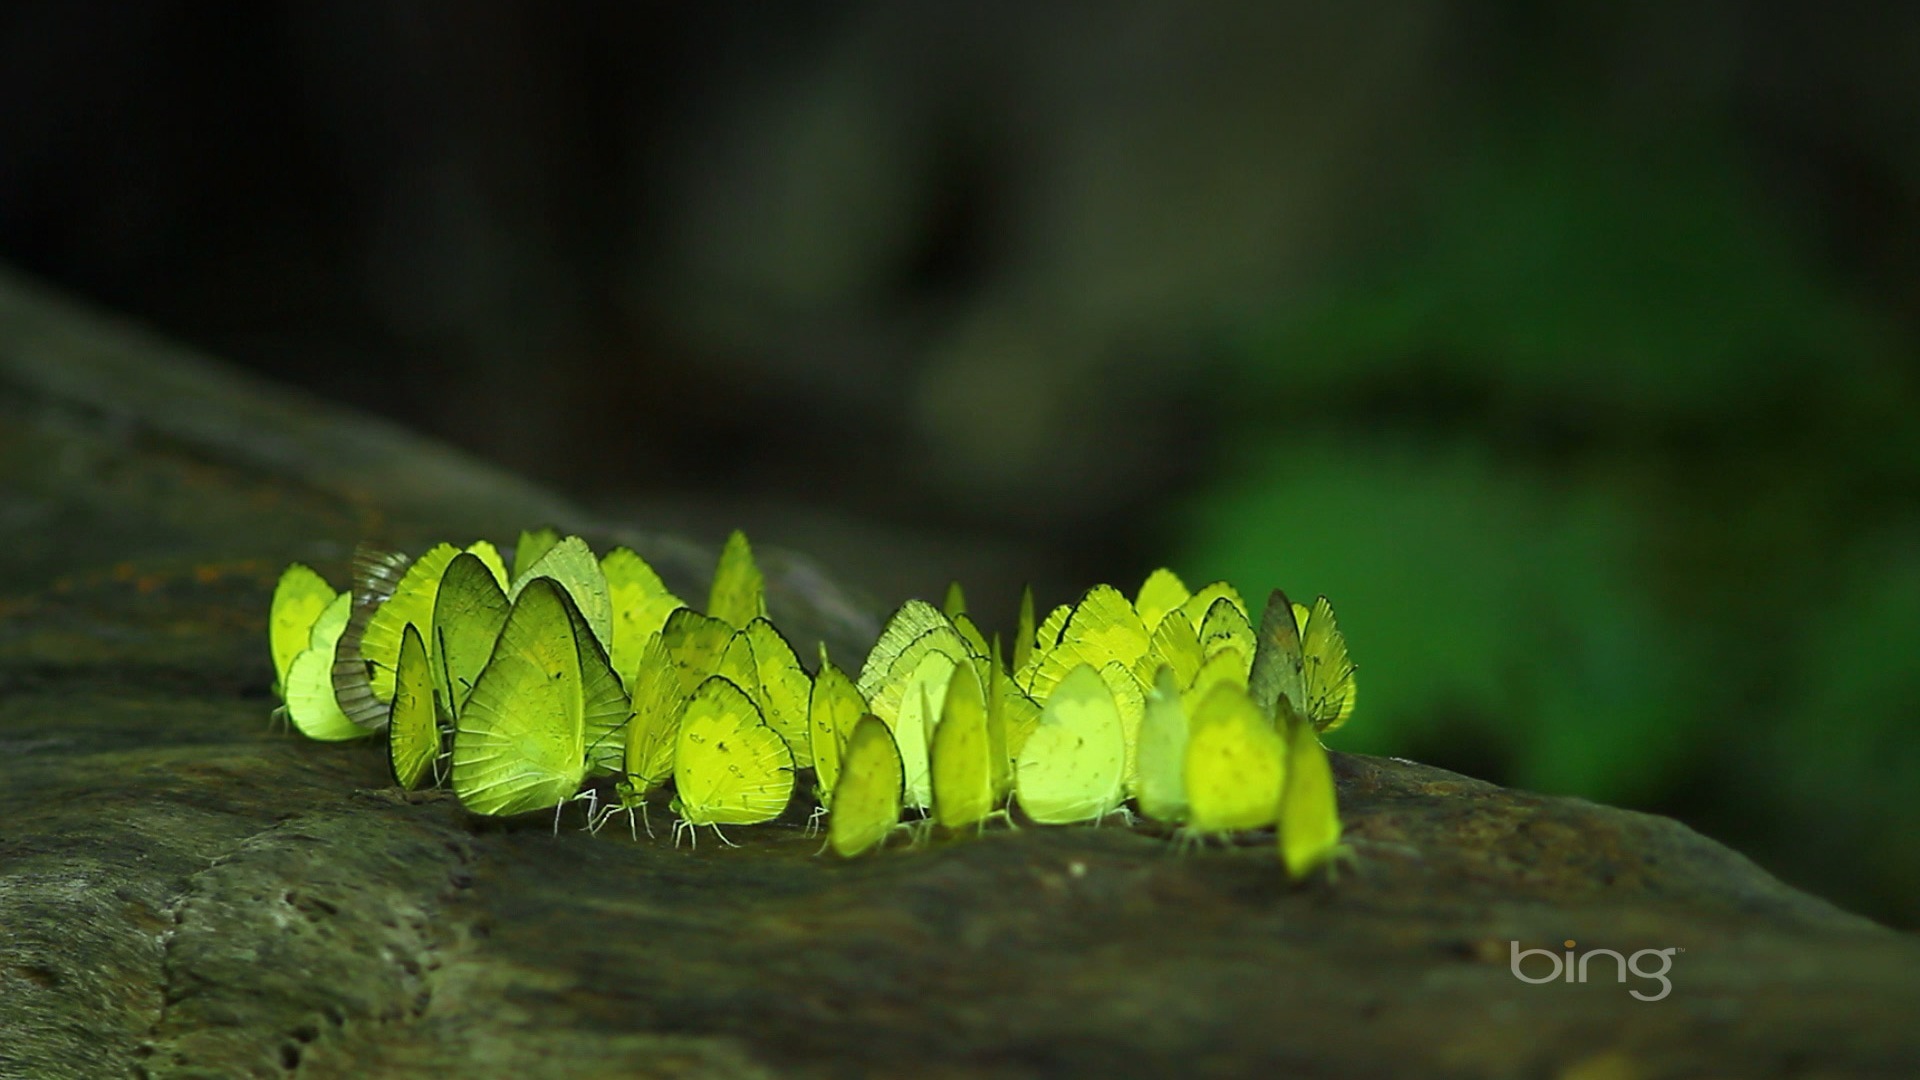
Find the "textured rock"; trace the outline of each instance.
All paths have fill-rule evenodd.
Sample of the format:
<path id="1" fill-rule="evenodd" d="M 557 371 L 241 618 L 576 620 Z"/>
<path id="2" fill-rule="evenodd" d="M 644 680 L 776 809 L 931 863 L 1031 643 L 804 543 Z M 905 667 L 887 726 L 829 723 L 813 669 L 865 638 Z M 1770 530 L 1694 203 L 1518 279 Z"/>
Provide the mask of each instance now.
<path id="1" fill-rule="evenodd" d="M 1022 829 L 844 863 L 821 857 L 798 823 L 729 831 L 737 851 L 702 837 L 697 850 L 566 820 L 477 821 L 444 795 L 394 793 L 377 745 L 319 745 L 270 728 L 263 610 L 278 565 L 299 556 L 333 574 L 363 532 L 407 543 L 555 522 L 634 542 L 693 596 L 709 554 L 687 544 L 605 529 L 553 498 L 384 426 L 283 395 L 0 280 L 0 760 L 0 1077 L 489 1075 L 1208 1074 L 1579 1076 L 1920 1074 L 1920 944 L 1781 885 L 1741 857 L 1666 819 L 1498 788 L 1407 762 L 1334 756 L 1360 869 L 1334 885 L 1288 888 L 1267 843 L 1181 855 L 1145 828 Z M 795 556 L 770 556 L 776 616 L 850 657 L 874 631 L 872 614 Z M 1586 949 L 1675 949 L 1664 999 L 1639 1001 L 1659 985 L 1596 959 L 1589 982 L 1527 985 L 1509 971 L 1511 943 L 1549 948 L 1569 938 Z"/>

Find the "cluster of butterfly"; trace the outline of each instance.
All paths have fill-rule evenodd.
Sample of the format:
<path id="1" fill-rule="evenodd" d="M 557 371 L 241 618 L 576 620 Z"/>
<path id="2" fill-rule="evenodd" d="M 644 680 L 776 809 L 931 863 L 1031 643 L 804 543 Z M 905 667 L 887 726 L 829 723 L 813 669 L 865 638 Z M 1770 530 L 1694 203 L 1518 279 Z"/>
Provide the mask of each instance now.
<path id="1" fill-rule="evenodd" d="M 830 662 L 823 644 L 813 675 L 766 615 L 764 583 L 744 534 L 734 532 L 721 553 L 704 615 L 683 603 L 636 553 L 619 547 L 598 558 L 583 540 L 541 530 L 520 535 L 510 569 L 493 544 L 438 545 L 416 559 L 364 550 L 355 554 L 353 589 L 341 593 L 301 563 L 282 573 L 269 616 L 270 645 L 285 716 L 308 737 L 337 741 L 385 732 L 393 776 L 404 789 L 445 780 L 468 809 L 484 815 L 521 814 L 598 796 L 597 777 L 615 777 L 613 801 L 588 813 L 596 824 L 623 810 L 630 818 L 671 782 L 677 830 L 768 822 L 786 811 L 799 770 L 812 768 L 831 849 L 849 858 L 881 845 L 909 810 L 927 827 L 975 831 L 1016 805 L 1035 824 L 1098 822 L 1133 801 L 1141 813 L 1196 839 L 1275 826 L 1280 857 L 1296 879 L 1345 857 L 1330 765 L 1317 735 L 1346 721 L 1355 703 L 1354 669 L 1326 598 L 1298 606 L 1275 589 L 1255 629 L 1242 598 L 1223 581 L 1192 592 L 1168 569 L 1153 572 L 1132 601 L 1103 584 L 1036 624 L 1031 590 L 1023 596 L 1011 655 L 980 633 L 956 582 L 941 608 L 913 599 L 894 613 L 854 680 Z"/>

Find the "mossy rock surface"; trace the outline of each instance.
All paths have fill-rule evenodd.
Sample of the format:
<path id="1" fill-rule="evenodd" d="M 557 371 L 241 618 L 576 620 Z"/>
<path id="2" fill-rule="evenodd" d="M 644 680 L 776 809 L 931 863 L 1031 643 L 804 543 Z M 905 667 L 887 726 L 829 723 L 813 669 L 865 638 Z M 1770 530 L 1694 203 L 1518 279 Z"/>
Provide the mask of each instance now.
<path id="1" fill-rule="evenodd" d="M 316 744 L 271 728 L 263 613 L 279 566 L 302 557 L 338 579 L 351 544 L 367 533 L 398 543 L 512 533 L 545 520 L 636 545 L 687 595 L 700 595 L 708 550 L 588 520 L 558 499 L 394 429 L 261 386 L 4 278 L 0 282 L 0 733 L 0 1077 L 459 1076 L 1225 1075 L 1566 1077 L 1920 1075 L 1920 944 L 1781 884 L 1743 858 L 1667 819 L 1498 788 L 1405 761 L 1334 755 L 1359 869 L 1333 885 L 1287 886 L 1268 842 L 1178 855 L 1164 837 L 1129 827 L 1005 830 L 849 862 L 819 856 L 797 805 L 788 821 L 680 846 L 614 825 L 595 835 L 579 830 L 581 812 L 504 822 L 475 819 L 445 795 L 396 793 L 376 744 Z M 871 639 L 877 613 L 795 556 L 768 552 L 776 618 L 849 660 Z M 1586 983 L 1526 984 L 1510 972 L 1510 951 L 1573 940 L 1578 949 L 1675 949 L 1664 999 L 1636 1000 L 1659 986 L 1597 960 Z"/>

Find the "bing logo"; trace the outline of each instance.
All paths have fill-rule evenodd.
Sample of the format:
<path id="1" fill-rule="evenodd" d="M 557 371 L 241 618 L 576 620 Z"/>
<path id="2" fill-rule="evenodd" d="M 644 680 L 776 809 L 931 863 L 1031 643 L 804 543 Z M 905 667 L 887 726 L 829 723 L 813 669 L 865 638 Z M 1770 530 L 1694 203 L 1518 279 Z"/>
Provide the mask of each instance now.
<path id="1" fill-rule="evenodd" d="M 1573 952 L 1576 942 L 1570 939 L 1564 942 L 1567 951 L 1563 954 L 1540 948 L 1522 950 L 1518 941 L 1510 941 L 1510 969 L 1515 978 L 1532 985 L 1558 981 L 1584 983 L 1588 981 L 1589 965 L 1596 956 L 1611 958 L 1619 983 L 1625 984 L 1629 972 L 1640 978 L 1658 982 L 1661 986 L 1657 993 L 1645 993 L 1638 989 L 1629 990 L 1632 997 L 1644 1001 L 1663 1000 L 1673 988 L 1668 977 L 1675 954 L 1683 950 L 1676 948 L 1639 950 L 1627 956 L 1610 949 L 1591 949 L 1582 954 Z M 1545 957 L 1551 966 L 1545 974 L 1530 976 L 1522 968 L 1523 959 L 1536 956 Z M 1601 971 L 1603 978 L 1608 968 L 1603 962 Z M 1648 971 L 1642 969 L 1642 960 L 1647 960 Z"/>

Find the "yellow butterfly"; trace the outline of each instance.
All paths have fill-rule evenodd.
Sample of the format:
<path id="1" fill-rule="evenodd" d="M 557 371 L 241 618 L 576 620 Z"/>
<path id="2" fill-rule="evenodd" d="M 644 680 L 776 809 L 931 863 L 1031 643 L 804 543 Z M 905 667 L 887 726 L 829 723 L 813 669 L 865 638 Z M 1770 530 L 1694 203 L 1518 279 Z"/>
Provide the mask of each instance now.
<path id="1" fill-rule="evenodd" d="M 492 656 L 467 699 L 455 729 L 451 785 L 463 804 L 476 813 L 491 815 L 517 814 L 563 804 L 579 790 L 587 770 L 587 717 L 589 710 L 602 711 L 611 703 L 590 699 L 587 679 L 583 674 L 583 652 L 592 645 L 590 634 L 583 640 L 568 596 L 557 582 L 544 578 L 529 581 L 513 604 Z M 605 679 L 596 679 L 594 691 L 603 692 L 610 680 L 617 691 L 617 681 L 608 669 Z"/>
<path id="2" fill-rule="evenodd" d="M 890 729 L 877 717 L 869 714 L 860 718 L 848 738 L 833 793 L 832 810 L 828 819 L 828 844 L 840 857 L 854 857 L 881 844 L 898 823 L 902 811 L 903 777 L 902 760 Z"/>
<path id="3" fill-rule="evenodd" d="M 798 660 L 794 648 L 771 622 L 762 617 L 748 622 L 742 632 L 750 645 L 754 662 L 755 691 L 753 696 L 767 723 L 787 742 L 795 768 L 808 768 L 814 765 L 808 726 L 808 718 L 812 681 Z"/>
<path id="4" fill-rule="evenodd" d="M 1213 686 L 1191 714 L 1183 774 L 1190 832 L 1203 836 L 1264 827 L 1275 822 L 1287 770 L 1286 745 L 1272 723 L 1242 687 L 1230 683 Z"/>
<path id="5" fill-rule="evenodd" d="M 906 805 L 920 810 L 931 806 L 932 790 L 929 752 L 931 737 L 952 682 L 959 678 L 974 678 L 971 661 L 957 663 L 942 651 L 926 651 L 904 681 L 899 708 L 890 725 L 903 761 Z"/>
<path id="6" fill-rule="evenodd" d="M 818 783 L 816 796 L 823 807 L 830 807 L 846 742 L 859 719 L 868 713 L 866 702 L 850 678 L 827 660 L 823 646 L 819 673 L 813 681 L 808 708 L 809 744 Z"/>
<path id="7" fill-rule="evenodd" d="M 1150 631 L 1157 630 L 1167 614 L 1180 608 L 1192 595 L 1182 580 L 1171 569 L 1159 568 L 1152 572 L 1143 582 L 1135 597 L 1134 607 L 1142 622 Z"/>
<path id="8" fill-rule="evenodd" d="M 1279 813 L 1278 849 L 1289 876 L 1298 882 L 1324 865 L 1331 879 L 1339 862 L 1355 862 L 1354 850 L 1341 842 L 1342 828 L 1338 813 L 1336 789 L 1327 755 L 1310 723 L 1294 722 L 1291 727 L 1288 773 Z"/>
<path id="9" fill-rule="evenodd" d="M 941 611 L 923 601 L 910 599 L 893 614 L 864 662 L 856 684 L 875 714 L 891 724 L 898 715 L 906 689 L 906 682 L 928 653 L 938 652 L 956 664 L 971 661 L 972 653 L 966 641 Z"/>
<path id="10" fill-rule="evenodd" d="M 742 531 L 735 530 L 730 535 L 719 557 L 710 590 L 707 614 L 737 628 L 743 627 L 753 620 L 767 615 L 763 576 L 754 559 L 750 544 Z"/>
<path id="11" fill-rule="evenodd" d="M 603 653 L 610 654 L 613 641 L 613 609 L 608 583 L 599 562 L 583 538 L 569 535 L 549 547 L 532 565 L 516 576 L 508 595 L 511 601 L 534 580 L 552 579 L 564 589 Z"/>
<path id="12" fill-rule="evenodd" d="M 1079 664 L 1085 663 L 1099 669 L 1111 662 L 1116 662 L 1129 671 L 1150 648 L 1150 635 L 1131 604 L 1112 586 L 1098 585 L 1088 591 L 1067 619 L 1055 644 L 1044 651 L 1025 688 L 1037 700 L 1044 701 L 1065 674 Z"/>
<path id="13" fill-rule="evenodd" d="M 430 622 L 429 655 L 441 716 L 454 721 L 493 651 L 511 605 L 498 579 L 481 554 L 463 551 L 448 564 L 437 589 Z"/>
<path id="14" fill-rule="evenodd" d="M 622 780 L 616 785 L 617 801 L 607 813 L 640 811 L 644 817 L 647 797 L 672 777 L 681 716 L 686 700 L 679 671 L 675 666 L 660 633 L 653 634 L 643 648 L 632 685 L 631 712 L 625 736 Z"/>
<path id="15" fill-rule="evenodd" d="M 303 564 L 293 563 L 284 570 L 274 590 L 269 613 L 269 645 L 275 673 L 274 693 L 283 697 L 288 673 L 295 659 L 309 647 L 312 627 L 338 594 L 319 574 Z"/>
<path id="16" fill-rule="evenodd" d="M 676 836 L 704 825 L 713 827 L 724 843 L 729 843 L 716 827 L 729 824 L 748 825 L 770 821 L 784 811 L 790 799 L 794 780 L 793 760 L 784 740 L 766 724 L 749 695 L 723 677 L 715 676 L 701 683 L 681 714 L 674 764 Z"/>
<path id="17" fill-rule="evenodd" d="M 992 759 L 993 747 L 988 730 L 988 709 L 978 680 L 961 668 L 950 681 L 931 740 L 931 797 L 934 820 L 944 828 L 956 831 L 979 825 L 996 807 Z"/>
<path id="18" fill-rule="evenodd" d="M 1285 700 L 1293 713 L 1306 716 L 1303 653 L 1293 606 L 1281 590 L 1275 589 L 1270 592 L 1263 616 L 1247 684 L 1254 701 L 1270 717 L 1279 718 L 1279 701 Z"/>
<path id="19" fill-rule="evenodd" d="M 649 564 L 629 548 L 617 546 L 600 559 L 600 567 L 608 586 L 612 612 L 612 644 L 610 658 L 616 672 L 630 683 L 636 677 L 640 657 L 651 637 L 659 632 L 672 612 L 686 605 L 671 592 Z"/>
<path id="20" fill-rule="evenodd" d="M 354 598 L 351 593 L 341 593 L 322 611 L 309 632 L 307 648 L 297 655 L 289 667 L 284 686 L 284 697 L 287 716 L 293 726 L 310 738 L 325 741 L 340 741 L 366 736 L 370 730 L 352 721 L 339 707 L 333 683 L 336 648 L 349 622 Z"/>
<path id="21" fill-rule="evenodd" d="M 1153 688 L 1146 696 L 1138 746 L 1138 769 L 1135 796 L 1141 812 L 1149 818 L 1168 823 L 1182 823 L 1187 817 L 1185 770 L 1189 729 L 1187 713 L 1174 670 L 1163 666 L 1157 674 Z M 1184 619 L 1172 619 L 1168 623 L 1184 624 Z"/>
<path id="22" fill-rule="evenodd" d="M 424 642 L 414 624 L 404 626 L 396 673 L 395 689 L 387 728 L 389 764 L 396 783 L 403 789 L 414 789 L 440 759 L 441 733 L 435 708 L 432 675 Z"/>
<path id="23" fill-rule="evenodd" d="M 1330 601 L 1324 595 L 1317 597 L 1311 609 L 1294 604 L 1304 658 L 1305 714 L 1317 730 L 1324 732 L 1336 729 L 1345 723 L 1351 715 L 1357 698 L 1356 669 L 1350 658 L 1345 640 L 1337 625 Z"/>
<path id="24" fill-rule="evenodd" d="M 1022 811 L 1039 824 L 1061 824 L 1100 819 L 1120 806 L 1124 798 L 1126 751 L 1120 714 L 1107 683 L 1093 667 L 1081 663 L 1061 678 L 1043 707 L 1038 725 L 1023 747 L 1016 765 L 1016 792 Z"/>
<path id="25" fill-rule="evenodd" d="M 1270 595 L 1263 618 L 1249 684 L 1256 701 L 1272 716 L 1278 716 L 1277 700 L 1284 698 L 1294 713 L 1308 720 L 1317 731 L 1339 728 L 1351 714 L 1356 698 L 1355 669 L 1326 596 L 1318 597 L 1311 609 L 1291 601 L 1277 588 Z"/>

